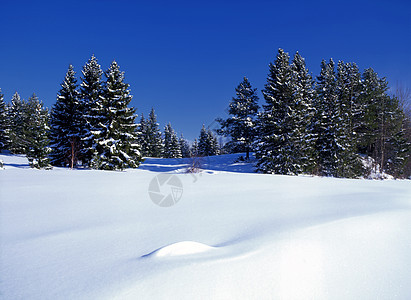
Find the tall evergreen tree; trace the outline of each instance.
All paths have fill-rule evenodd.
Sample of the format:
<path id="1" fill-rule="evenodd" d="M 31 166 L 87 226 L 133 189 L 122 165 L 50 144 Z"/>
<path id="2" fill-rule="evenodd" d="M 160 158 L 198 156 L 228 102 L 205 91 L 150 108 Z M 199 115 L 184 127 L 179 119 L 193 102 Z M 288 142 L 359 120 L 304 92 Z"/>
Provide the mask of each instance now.
<path id="1" fill-rule="evenodd" d="M 81 137 L 82 143 L 82 148 L 80 152 L 83 165 L 89 165 L 94 154 L 94 149 L 92 148 L 94 136 L 91 131 L 96 130 L 98 125 L 101 121 L 102 117 L 100 114 L 101 109 L 97 103 L 101 102 L 102 92 L 102 78 L 103 72 L 94 55 L 92 56 L 82 69 L 82 82 L 80 86 L 80 110 L 83 117 L 81 127 L 83 129 Z"/>
<path id="2" fill-rule="evenodd" d="M 48 145 L 49 141 L 47 136 L 49 129 L 48 123 L 49 115 L 48 110 L 43 107 L 43 105 L 34 93 L 28 100 L 25 106 L 25 114 L 31 118 L 27 118 L 27 122 L 23 128 L 24 138 L 26 146 L 26 153 L 30 167 L 41 169 L 41 168 L 50 169 L 51 167 L 48 156 L 52 149 Z"/>
<path id="3" fill-rule="evenodd" d="M 147 121 L 147 130 L 144 138 L 147 142 L 147 154 L 145 155 L 152 157 L 161 157 L 163 154 L 163 143 L 160 130 L 159 129 L 159 125 L 157 122 L 157 118 L 155 114 L 154 108 L 152 108 Z"/>
<path id="4" fill-rule="evenodd" d="M 169 123 L 165 126 L 164 131 L 164 157 L 167 158 L 180 158 L 182 157 L 180 145 L 177 136 L 170 123 Z"/>
<path id="5" fill-rule="evenodd" d="M 321 70 L 320 74 L 317 78 L 317 96 L 315 102 L 316 113 L 314 117 L 314 128 L 316 136 L 316 148 L 318 155 L 318 171 L 320 175 L 329 176 L 338 176 L 341 163 L 340 159 L 343 146 L 344 133 L 341 125 L 342 121 L 342 113 L 339 106 L 336 80 L 335 65 L 331 58 L 328 64 L 323 60 L 321 64 Z"/>
<path id="6" fill-rule="evenodd" d="M 191 146 L 191 155 L 192 157 L 196 157 L 199 156 L 199 147 L 197 138 L 195 138 L 193 144 Z"/>
<path id="7" fill-rule="evenodd" d="M 390 97 L 387 93 L 388 87 L 388 83 L 385 78 L 380 78 L 373 69 L 369 68 L 364 71 L 362 78 L 363 90 L 359 101 L 364 109 L 360 122 L 359 135 L 360 140 L 359 147 L 360 152 L 373 158 L 379 171 L 384 171 L 399 174 L 403 162 L 405 162 L 408 154 L 408 144 L 405 139 L 404 124 L 405 117 L 398 101 L 395 97 Z"/>
<path id="8" fill-rule="evenodd" d="M 27 116 L 25 112 L 25 108 L 26 104 L 24 100 L 20 96 L 16 91 L 11 100 L 10 106 L 8 110 L 9 128 L 9 142 L 10 140 L 9 149 L 13 154 L 22 154 L 26 153 L 26 142 L 24 136 L 24 128 L 27 123 Z"/>
<path id="9" fill-rule="evenodd" d="M 336 176 L 341 177 L 357 177 L 363 175 L 362 164 L 358 154 L 357 143 L 357 137 L 356 129 L 358 126 L 356 122 L 361 112 L 361 109 L 358 98 L 361 92 L 361 76 L 357 66 L 355 64 L 345 63 L 340 60 L 337 67 L 336 84 L 336 90 L 338 97 L 338 109 L 340 117 L 339 125 L 341 137 L 339 138 L 341 146 L 338 159 L 339 163 L 338 170 Z"/>
<path id="10" fill-rule="evenodd" d="M 289 64 L 289 55 L 281 49 L 279 49 L 275 62 L 269 64 L 269 73 L 263 94 L 267 105 L 263 106 L 264 110 L 260 115 L 259 129 L 260 135 L 256 155 L 258 159 L 257 169 L 265 173 L 290 174 L 299 174 L 301 167 L 299 163 L 299 158 L 296 141 L 294 139 L 293 132 L 296 127 L 297 118 L 296 107 L 293 96 L 294 90 L 292 82 L 292 71 Z"/>
<path id="11" fill-rule="evenodd" d="M 235 152 L 246 152 L 246 159 L 249 159 L 249 153 L 253 150 L 252 146 L 255 140 L 256 132 L 256 125 L 257 113 L 259 108 L 258 103 L 257 89 L 253 89 L 250 83 L 245 76 L 243 80 L 235 89 L 236 93 L 236 97 L 233 97 L 229 105 L 229 110 L 228 112 L 231 116 L 225 120 L 217 119 L 221 126 L 219 133 L 225 136 L 229 136 L 231 138 L 227 146 Z"/>
<path id="12" fill-rule="evenodd" d="M 313 106 L 314 103 L 315 93 L 313 86 L 313 79 L 306 67 L 304 58 L 297 52 L 294 57 L 291 66 L 292 75 L 291 77 L 293 93 L 292 105 L 294 106 L 294 128 L 291 129 L 291 138 L 293 141 L 295 146 L 294 148 L 297 154 L 296 164 L 299 166 L 297 173 L 312 173 L 315 167 L 316 163 L 315 138 L 314 129 L 312 125 L 312 122 L 315 110 Z"/>
<path id="13" fill-rule="evenodd" d="M 141 147 L 141 155 L 144 156 L 149 156 L 149 146 L 148 142 L 149 142 L 147 137 L 148 135 L 148 120 L 145 119 L 143 113 L 141 114 L 141 118 L 137 128 L 138 140 Z"/>
<path id="14" fill-rule="evenodd" d="M 57 96 L 57 100 L 51 112 L 50 119 L 50 135 L 49 133 L 50 145 L 52 151 L 50 155 L 51 163 L 57 166 L 70 166 L 71 168 L 75 167 L 79 158 L 79 152 L 82 148 L 82 144 L 81 137 L 84 123 L 82 119 L 83 117 L 80 110 L 79 93 L 77 89 L 77 83 L 73 66 L 70 65 L 61 86 L 61 88 Z"/>
<path id="15" fill-rule="evenodd" d="M 4 101 L 4 96 L 1 92 L 1 88 L 0 91 L 0 152 L 3 150 L 7 149 L 8 145 L 9 138 L 8 135 L 8 118 L 7 107 Z"/>
<path id="16" fill-rule="evenodd" d="M 107 80 L 102 94 L 97 100 L 93 109 L 93 116 L 98 116 L 98 123 L 95 124 L 91 132 L 94 137 L 92 146 L 94 153 L 91 165 L 95 168 L 107 170 L 121 170 L 128 167 L 135 168 L 139 166 L 142 160 L 136 130 L 137 125 L 135 122 L 135 110 L 129 106 L 132 96 L 130 95 L 129 84 L 124 82 L 124 72 L 121 71 L 117 63 L 114 60 L 105 74 Z"/>
<path id="17" fill-rule="evenodd" d="M 187 158 L 191 157 L 191 152 L 190 147 L 187 141 L 184 137 L 182 133 L 179 140 L 179 141 L 181 152 L 181 154 L 183 158 Z"/>
<path id="18" fill-rule="evenodd" d="M 197 152 L 198 156 L 210 156 L 217 155 L 219 154 L 217 137 L 215 136 L 211 130 L 205 128 L 204 124 L 203 124 L 198 141 L 198 148 Z"/>

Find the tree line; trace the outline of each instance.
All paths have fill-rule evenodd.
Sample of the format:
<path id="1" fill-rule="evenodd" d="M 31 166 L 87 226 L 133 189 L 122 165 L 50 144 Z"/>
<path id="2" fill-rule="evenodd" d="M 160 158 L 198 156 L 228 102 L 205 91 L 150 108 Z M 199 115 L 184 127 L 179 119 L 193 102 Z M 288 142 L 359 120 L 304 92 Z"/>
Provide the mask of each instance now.
<path id="1" fill-rule="evenodd" d="M 388 81 L 384 78 L 380 78 L 372 68 L 367 69 L 361 74 L 356 64 L 339 61 L 336 65 L 332 59 L 321 62 L 321 74 L 314 80 L 306 67 L 304 58 L 297 52 L 291 62 L 289 54 L 280 48 L 275 61 L 269 65 L 267 81 L 262 92 L 265 103 L 259 112 L 257 90 L 252 88 L 250 83 L 246 77 L 236 89 L 236 95 L 230 103 L 229 110 L 230 117 L 226 119 L 219 119 L 221 126 L 220 133 L 229 137 L 230 141 L 225 145 L 236 151 L 245 151 L 248 159 L 249 151 L 255 151 L 257 170 L 264 173 L 293 175 L 304 174 L 350 178 L 367 177 L 372 172 L 380 174 L 384 172 L 399 178 L 406 178 L 411 175 L 410 164 L 411 125 L 410 114 L 406 113 L 400 97 L 388 95 Z"/>
<path id="2" fill-rule="evenodd" d="M 224 145 L 218 142 L 217 135 L 203 125 L 199 137 L 190 145 L 182 134 L 179 138 L 169 122 L 161 132 L 153 108 L 146 119 L 142 113 L 138 123 L 135 108 L 129 106 L 132 98 L 128 84 L 124 82 L 124 74 L 114 60 L 104 73 L 94 55 L 83 67 L 78 85 L 74 67 L 70 65 L 58 93 L 56 102 L 50 111 L 44 107 L 35 94 L 26 101 L 21 99 L 17 91 L 7 106 L 0 92 L 0 149 L 8 149 L 13 153 L 25 153 L 32 167 L 47 168 L 51 166 L 74 167 L 81 166 L 107 170 L 118 170 L 138 167 L 145 156 L 173 158 L 216 155 L 224 153 L 245 152 L 248 160 L 251 152 L 255 153 L 257 171 L 265 173 L 294 175 L 303 174 L 352 178 L 366 177 L 371 173 L 387 173 L 399 178 L 409 177 L 411 173 L 410 159 L 411 129 L 410 114 L 406 112 L 400 95 L 389 96 L 387 79 L 379 77 L 372 67 L 361 72 L 355 63 L 321 61 L 321 73 L 314 79 L 307 69 L 304 58 L 297 52 L 291 61 L 288 53 L 279 48 L 275 61 L 270 64 L 266 83 L 262 93 L 265 102 L 260 109 L 258 92 L 245 77 L 235 90 L 236 94 L 229 104 L 228 119 L 219 118 L 220 129 L 215 130 L 217 134 L 229 138 Z"/>
<path id="3" fill-rule="evenodd" d="M 191 147 L 182 134 L 179 138 L 169 122 L 161 133 L 153 108 L 147 120 L 142 113 L 140 123 L 136 122 L 136 111 L 130 104 L 132 98 L 128 84 L 124 82 L 124 75 L 116 61 L 112 62 L 107 71 L 103 72 L 94 54 L 83 67 L 80 86 L 78 85 L 74 67 L 70 65 L 58 92 L 56 102 L 49 112 L 35 94 L 26 101 L 16 92 L 12 98 L 10 104 L 6 104 L 0 91 L 0 150 L 7 149 L 16 154 L 27 154 L 30 166 L 38 168 L 50 168 L 54 166 L 74 168 L 80 166 L 106 170 L 119 170 L 138 167 L 143 160 L 143 156 L 174 158 L 189 157 L 193 155 L 214 155 L 218 153 L 215 134 L 208 130 L 205 135 L 202 130 L 199 139 Z"/>

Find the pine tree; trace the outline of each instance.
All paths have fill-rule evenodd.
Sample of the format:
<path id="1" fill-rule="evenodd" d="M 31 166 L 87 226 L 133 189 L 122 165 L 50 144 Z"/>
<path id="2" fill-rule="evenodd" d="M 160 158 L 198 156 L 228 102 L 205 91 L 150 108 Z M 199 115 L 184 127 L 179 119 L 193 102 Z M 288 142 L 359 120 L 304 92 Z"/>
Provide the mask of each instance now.
<path id="1" fill-rule="evenodd" d="M 355 64 L 345 63 L 341 61 L 337 65 L 336 88 L 338 99 L 338 107 L 340 118 L 339 124 L 341 136 L 340 141 L 341 150 L 340 148 L 338 160 L 339 164 L 336 176 L 349 178 L 361 176 L 363 173 L 362 164 L 358 152 L 357 145 L 356 120 L 361 110 L 358 99 L 361 93 L 360 76 L 358 68 Z"/>
<path id="2" fill-rule="evenodd" d="M 26 153 L 26 143 L 23 131 L 27 123 L 27 116 L 25 113 L 25 108 L 26 104 L 24 100 L 22 100 L 19 94 L 16 91 L 11 100 L 11 104 L 8 110 L 9 128 L 9 142 L 10 140 L 9 148 L 12 153 L 17 154 L 22 154 Z"/>
<path id="3" fill-rule="evenodd" d="M 149 141 L 147 137 L 148 135 L 148 123 L 147 125 L 148 120 L 145 119 L 143 113 L 141 115 L 140 123 L 139 121 L 137 132 L 138 136 L 138 140 L 141 147 L 141 155 L 144 156 L 149 156 L 149 145 L 148 143 Z"/>
<path id="4" fill-rule="evenodd" d="M 293 122 L 295 125 L 291 133 L 291 138 L 294 142 L 296 154 L 296 163 L 299 167 L 297 171 L 299 173 L 313 173 L 316 163 L 315 138 L 314 129 L 312 125 L 312 122 L 315 111 L 314 105 L 315 92 L 313 88 L 313 79 L 306 67 L 304 58 L 297 52 L 294 57 L 291 66 L 292 75 L 293 103 L 295 116 Z"/>
<path id="5" fill-rule="evenodd" d="M 296 141 L 294 139 L 293 132 L 296 126 L 297 116 L 296 107 L 293 96 L 294 91 L 292 81 L 292 71 L 289 64 L 289 55 L 281 49 L 279 49 L 275 62 L 269 64 L 269 73 L 263 94 L 267 105 L 263 105 L 264 111 L 260 114 L 259 127 L 260 134 L 256 156 L 258 159 L 257 166 L 257 170 L 266 173 L 288 174 L 291 175 L 298 174 L 301 169 Z"/>
<path id="6" fill-rule="evenodd" d="M 341 163 L 340 159 L 343 148 L 343 139 L 345 138 L 342 126 L 340 126 L 342 122 L 342 112 L 339 105 L 336 80 L 335 65 L 331 58 L 328 64 L 323 60 L 321 64 L 321 70 L 320 74 L 317 78 L 317 96 L 315 102 L 316 113 L 314 117 L 314 129 L 316 136 L 316 148 L 318 155 L 318 171 L 320 175 L 329 176 L 338 176 Z"/>
<path id="7" fill-rule="evenodd" d="M 94 135 L 92 147 L 94 150 L 94 155 L 91 164 L 93 168 L 108 170 L 122 170 L 128 167 L 137 168 L 142 161 L 139 144 L 137 144 L 138 138 L 136 131 L 137 125 L 135 121 L 136 116 L 133 108 L 128 107 L 132 98 L 130 94 L 129 85 L 124 82 L 124 72 L 121 72 L 117 63 L 114 60 L 105 74 L 107 78 L 102 95 L 97 100 L 93 109 L 93 116 L 98 117 L 99 123 L 95 124 L 91 132 Z"/>
<path id="8" fill-rule="evenodd" d="M 169 123 L 165 126 L 164 131 L 164 157 L 167 158 L 181 158 L 182 156 L 179 142 L 177 136 L 170 123 Z"/>
<path id="9" fill-rule="evenodd" d="M 145 155 L 152 157 L 161 157 L 163 154 L 163 143 L 160 130 L 159 129 L 159 125 L 157 122 L 157 118 L 155 114 L 154 108 L 152 108 L 147 121 L 147 129 L 146 133 L 145 138 L 147 142 L 147 154 Z"/>
<path id="10" fill-rule="evenodd" d="M 205 128 L 204 124 L 203 124 L 198 141 L 198 147 L 197 152 L 198 156 L 209 156 L 218 155 L 219 153 L 217 137 L 215 136 L 211 130 Z"/>
<path id="11" fill-rule="evenodd" d="M 50 119 L 50 132 L 49 136 L 50 140 L 50 146 L 52 150 L 50 156 L 52 164 L 56 166 L 70 166 L 71 168 L 75 167 L 79 158 L 79 152 L 82 148 L 82 143 L 81 139 L 83 122 L 80 109 L 79 94 L 77 87 L 77 83 L 73 66 L 70 65 L 61 86 L 61 88 L 57 96 L 57 100 L 51 112 Z"/>
<path id="12" fill-rule="evenodd" d="M 225 120 L 217 119 L 221 126 L 219 133 L 220 134 L 231 137 L 231 140 L 229 141 L 227 146 L 234 152 L 246 152 L 246 159 L 249 159 L 249 153 L 253 150 L 252 146 L 255 140 L 256 132 L 256 121 L 257 113 L 259 108 L 258 103 L 258 97 L 256 93 L 257 89 L 253 89 L 250 83 L 245 76 L 243 80 L 235 89 L 236 93 L 236 97 L 233 97 L 229 105 L 229 113 L 231 117 Z"/>
<path id="13" fill-rule="evenodd" d="M 200 134 L 198 141 L 198 152 L 197 150 L 198 156 L 207 156 L 211 155 L 212 149 L 212 144 L 207 131 L 204 125 L 204 123 L 201 129 Z"/>
<path id="14" fill-rule="evenodd" d="M 195 138 L 193 143 L 191 147 L 191 155 L 192 157 L 196 157 L 199 156 L 199 147 L 197 138 Z"/>
<path id="15" fill-rule="evenodd" d="M 48 145 L 49 141 L 48 140 L 47 134 L 49 130 L 48 122 L 49 116 L 48 110 L 44 108 L 37 96 L 34 93 L 29 99 L 25 107 L 25 113 L 30 117 L 24 127 L 23 132 L 26 145 L 26 153 L 30 166 L 33 168 L 43 169 L 41 168 L 50 169 L 51 167 L 48 156 L 52 149 Z"/>
<path id="16" fill-rule="evenodd" d="M 3 150 L 7 149 L 9 141 L 8 134 L 8 116 L 7 107 L 4 101 L 4 96 L 1 92 L 1 88 L 0 90 L 0 152 Z"/>
<path id="17" fill-rule="evenodd" d="M 82 148 L 80 152 L 83 165 L 89 165 L 94 154 L 95 154 L 95 150 L 92 148 L 94 136 L 92 133 L 93 130 L 97 130 L 97 127 L 103 117 L 99 114 L 101 109 L 97 103 L 101 102 L 102 92 L 102 83 L 101 81 L 103 73 L 100 66 L 97 61 L 96 57 L 93 54 L 92 56 L 83 68 L 82 73 L 82 81 L 80 91 L 80 110 L 83 117 L 81 127 L 83 129 L 81 134 Z"/>
<path id="18" fill-rule="evenodd" d="M 385 78 L 380 78 L 373 69 L 369 68 L 364 71 L 362 78 L 363 90 L 360 97 L 360 102 L 364 110 L 360 118 L 359 135 L 360 140 L 359 147 L 360 152 L 373 158 L 375 162 L 375 168 L 382 172 L 384 171 L 399 174 L 402 163 L 399 161 L 405 161 L 408 151 L 408 147 L 404 135 L 404 115 L 398 101 L 395 97 L 390 97 L 387 93 L 388 87 L 388 83 Z"/>
<path id="19" fill-rule="evenodd" d="M 179 141 L 181 152 L 183 158 L 188 158 L 192 156 L 191 153 L 190 147 L 187 141 L 184 137 L 182 133 L 179 140 Z"/>

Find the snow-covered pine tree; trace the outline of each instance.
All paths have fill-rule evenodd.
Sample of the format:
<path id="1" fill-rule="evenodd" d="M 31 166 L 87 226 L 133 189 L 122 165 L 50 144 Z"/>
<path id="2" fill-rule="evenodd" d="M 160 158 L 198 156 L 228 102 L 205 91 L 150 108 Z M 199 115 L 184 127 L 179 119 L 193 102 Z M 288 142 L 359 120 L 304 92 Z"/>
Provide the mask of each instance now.
<path id="1" fill-rule="evenodd" d="M 75 167 L 79 158 L 79 152 L 82 148 L 82 143 L 81 138 L 83 127 L 83 117 L 81 113 L 79 99 L 79 93 L 77 89 L 77 83 L 73 66 L 70 65 L 63 81 L 61 85 L 61 89 L 58 93 L 56 102 L 51 112 L 50 119 L 50 134 L 49 132 L 50 146 L 52 150 L 50 155 L 51 163 L 56 166 L 68 166 L 71 168 Z"/>
<path id="2" fill-rule="evenodd" d="M 398 178 L 407 178 L 406 166 L 411 154 L 411 141 L 407 140 L 407 129 L 408 121 L 404 112 L 396 97 L 392 97 L 390 102 L 392 114 L 388 114 L 388 126 L 387 130 L 389 134 L 387 140 L 387 158 L 386 169 L 388 173 Z"/>
<path id="3" fill-rule="evenodd" d="M 220 147 L 217 136 L 210 128 L 207 132 L 208 135 L 211 142 L 211 151 L 209 155 L 219 155 L 220 153 Z"/>
<path id="4" fill-rule="evenodd" d="M 48 156 L 52 149 L 48 145 L 49 141 L 48 140 L 47 134 L 49 130 L 48 122 L 49 116 L 48 110 L 43 107 L 43 105 L 34 93 L 28 100 L 27 104 L 25 106 L 25 114 L 31 118 L 28 118 L 23 130 L 26 147 L 26 153 L 29 163 L 32 168 L 43 169 L 50 169 L 51 167 Z"/>
<path id="5" fill-rule="evenodd" d="M 8 117 L 7 108 L 6 104 L 4 100 L 4 96 L 1 91 L 1 88 L 0 91 L 0 152 L 3 150 L 7 149 L 9 141 L 8 134 Z"/>
<path id="6" fill-rule="evenodd" d="M 141 118 L 137 128 L 138 140 L 141 147 L 141 155 L 144 156 L 149 156 L 149 145 L 148 143 L 149 141 L 147 137 L 148 135 L 148 123 L 147 125 L 148 120 L 145 119 L 143 113 L 141 114 Z"/>
<path id="7" fill-rule="evenodd" d="M 342 113 L 339 106 L 336 80 L 335 65 L 331 58 L 328 64 L 323 60 L 321 64 L 321 70 L 320 74 L 317 78 L 317 96 L 314 102 L 316 111 L 313 122 L 316 139 L 316 148 L 318 155 L 318 174 L 325 176 L 339 176 L 339 169 L 341 165 L 341 152 L 343 148 L 344 130 L 341 125 L 342 121 Z"/>
<path id="8" fill-rule="evenodd" d="M 258 103 L 257 89 L 253 89 L 248 79 L 244 77 L 242 82 L 236 87 L 236 97 L 233 97 L 229 105 L 229 111 L 230 117 L 225 120 L 221 118 L 217 120 L 220 124 L 221 128 L 218 133 L 231 138 L 227 146 L 234 152 L 246 152 L 246 158 L 248 161 L 250 151 L 254 151 L 252 147 L 256 136 L 256 123 L 257 113 L 259 108 Z"/>
<path id="9" fill-rule="evenodd" d="M 8 110 L 9 128 L 9 149 L 12 153 L 17 154 L 26 154 L 26 143 L 23 131 L 27 123 L 27 116 L 25 113 L 25 108 L 26 104 L 24 100 L 20 96 L 17 91 L 12 97 L 11 102 Z"/>
<path id="10" fill-rule="evenodd" d="M 292 81 L 292 72 L 289 63 L 289 55 L 281 49 L 279 49 L 275 62 L 269 64 L 269 73 L 263 94 L 267 105 L 263 106 L 264 110 L 259 116 L 259 130 L 260 134 L 256 156 L 258 159 L 257 166 L 257 170 L 266 173 L 287 174 L 291 175 L 298 174 L 302 168 L 299 162 L 299 155 L 296 148 L 297 146 L 292 133 L 296 126 L 297 116 L 296 107 L 293 96 L 294 91 Z"/>
<path id="11" fill-rule="evenodd" d="M 313 173 L 316 163 L 315 138 L 312 122 L 315 110 L 313 106 L 313 102 L 315 97 L 315 91 L 313 87 L 314 82 L 306 66 L 304 58 L 297 52 L 294 56 L 291 66 L 292 75 L 293 103 L 295 115 L 294 126 L 291 130 L 292 138 L 295 144 L 296 158 L 299 166 L 298 173 Z"/>
<path id="12" fill-rule="evenodd" d="M 338 108 L 341 121 L 339 124 L 341 136 L 340 141 L 340 148 L 338 160 L 339 162 L 337 177 L 343 177 L 350 178 L 362 176 L 364 172 L 360 158 L 358 154 L 357 144 L 356 123 L 357 116 L 360 114 L 360 108 L 358 98 L 361 92 L 361 87 L 360 83 L 361 77 L 358 67 L 354 64 L 346 63 L 339 61 L 337 68 L 336 82 L 336 86 L 338 98 Z"/>
<path id="13" fill-rule="evenodd" d="M 181 152 L 183 158 L 187 158 L 191 157 L 191 152 L 190 147 L 187 140 L 184 137 L 182 133 L 179 140 L 179 141 Z"/>
<path id="14" fill-rule="evenodd" d="M 137 168 L 142 161 L 136 128 L 135 117 L 135 109 L 129 106 L 132 96 L 130 95 L 129 84 L 124 82 L 124 72 L 121 71 L 117 63 L 113 61 L 108 70 L 104 73 L 107 79 L 101 96 L 97 99 L 96 104 L 92 111 L 93 116 L 98 117 L 98 123 L 94 125 L 91 133 L 94 135 L 92 147 L 95 152 L 91 164 L 93 168 L 108 170 L 122 170 L 128 167 L 133 168 Z"/>
<path id="15" fill-rule="evenodd" d="M 80 87 L 80 110 L 83 117 L 81 127 L 83 129 L 81 137 L 82 143 L 82 147 L 80 154 L 83 165 L 89 166 L 94 154 L 94 149 L 92 148 L 94 136 L 91 132 L 92 130 L 96 130 L 97 125 L 100 123 L 102 116 L 99 114 L 102 109 L 98 107 L 98 103 L 101 99 L 102 93 L 102 84 L 101 80 L 103 73 L 100 66 L 97 61 L 96 57 L 93 54 L 92 56 L 82 69 L 82 81 Z"/>
<path id="16" fill-rule="evenodd" d="M 396 158 L 389 157 L 390 138 L 398 134 L 401 127 L 402 118 L 397 118 L 398 112 L 398 101 L 387 95 L 388 83 L 385 78 L 379 78 L 377 73 L 371 68 L 364 70 L 362 78 L 363 89 L 360 98 L 360 102 L 364 110 L 361 120 L 361 126 L 359 129 L 359 135 L 360 139 L 359 148 L 360 152 L 373 158 L 379 171 L 387 171 L 388 163 Z"/>
<path id="17" fill-rule="evenodd" d="M 182 156 L 179 142 L 177 136 L 170 123 L 169 123 L 165 126 L 164 131 L 164 157 L 167 158 L 181 158 Z"/>
<path id="18" fill-rule="evenodd" d="M 159 129 L 159 125 L 157 122 L 157 118 L 153 107 L 150 112 L 149 117 L 147 121 L 147 130 L 145 138 L 147 141 L 147 153 L 146 155 L 150 157 L 162 157 L 163 153 L 163 146 L 164 148 L 163 141 L 161 136 L 161 132 Z"/>
<path id="19" fill-rule="evenodd" d="M 190 149 L 191 155 L 192 157 L 196 157 L 199 156 L 199 151 L 198 142 L 197 138 L 195 138 L 192 145 L 191 146 L 191 151 Z"/>
<path id="20" fill-rule="evenodd" d="M 197 150 L 198 156 L 207 156 L 211 155 L 212 151 L 212 142 L 208 133 L 206 129 L 204 123 L 201 129 L 200 134 L 198 141 L 198 152 Z"/>

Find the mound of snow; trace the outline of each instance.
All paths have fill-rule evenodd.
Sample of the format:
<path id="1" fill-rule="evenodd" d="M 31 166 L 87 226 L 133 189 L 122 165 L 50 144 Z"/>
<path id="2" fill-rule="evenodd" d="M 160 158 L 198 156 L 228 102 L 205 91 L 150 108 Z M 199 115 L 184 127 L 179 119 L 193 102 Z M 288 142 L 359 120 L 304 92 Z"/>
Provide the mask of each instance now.
<path id="1" fill-rule="evenodd" d="M 215 249 L 215 248 L 202 243 L 191 241 L 183 241 L 166 246 L 158 249 L 145 256 L 163 257 L 180 256 L 185 255 L 196 254 L 206 252 Z"/>

